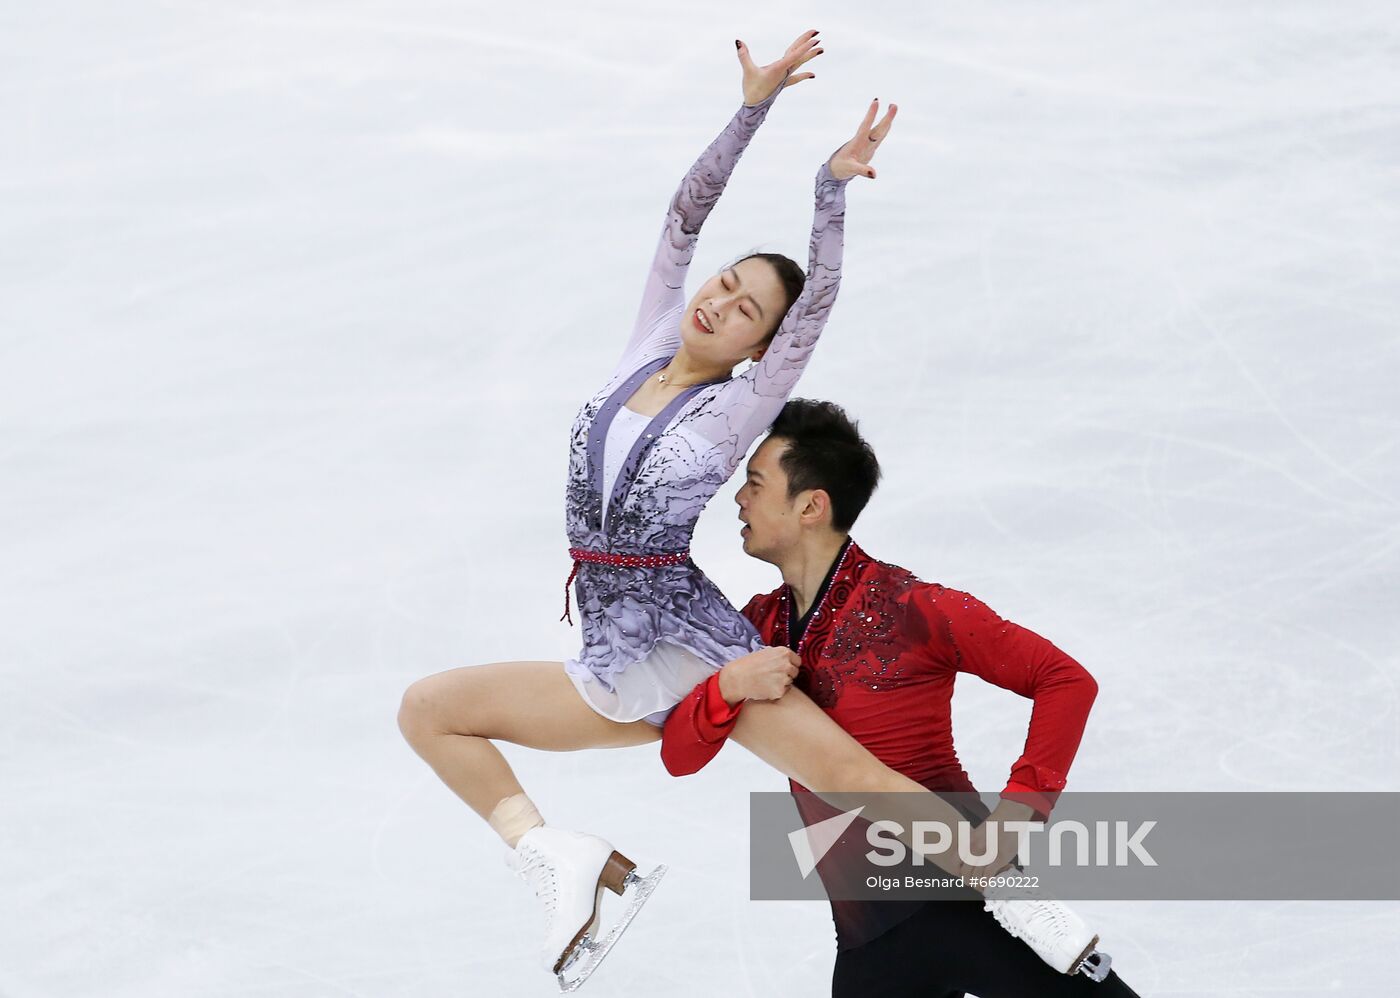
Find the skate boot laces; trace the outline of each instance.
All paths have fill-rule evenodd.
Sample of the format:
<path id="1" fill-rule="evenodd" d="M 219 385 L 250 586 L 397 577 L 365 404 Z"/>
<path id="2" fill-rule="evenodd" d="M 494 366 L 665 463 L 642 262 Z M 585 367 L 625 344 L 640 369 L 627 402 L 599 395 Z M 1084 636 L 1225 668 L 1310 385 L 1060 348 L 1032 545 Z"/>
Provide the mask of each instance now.
<path id="1" fill-rule="evenodd" d="M 548 913 L 552 914 L 556 907 L 559 889 L 555 867 L 548 857 L 532 843 L 522 840 L 513 853 L 508 854 L 508 862 L 512 869 L 521 876 L 532 889 L 536 897 L 544 903 Z"/>
<path id="2" fill-rule="evenodd" d="M 540 826 L 526 833 L 506 856 L 507 864 L 529 884 L 544 907 L 545 921 L 539 960 L 554 973 L 585 936 L 596 932 L 599 920 L 600 870 L 606 871 L 613 851 L 607 842 L 598 837 L 547 826 Z"/>
<path id="3" fill-rule="evenodd" d="M 1071 974 L 1081 971 L 1097 980 L 1095 974 L 1101 968 L 1106 977 L 1108 960 L 1107 954 L 1098 954 L 1095 949 L 1098 939 L 1070 909 L 1061 902 L 1043 899 L 990 899 L 985 899 L 984 906 L 1009 933 L 1025 942 L 1047 963 L 1062 973 Z M 1099 961 L 1090 962 L 1090 955 L 1101 957 Z"/>

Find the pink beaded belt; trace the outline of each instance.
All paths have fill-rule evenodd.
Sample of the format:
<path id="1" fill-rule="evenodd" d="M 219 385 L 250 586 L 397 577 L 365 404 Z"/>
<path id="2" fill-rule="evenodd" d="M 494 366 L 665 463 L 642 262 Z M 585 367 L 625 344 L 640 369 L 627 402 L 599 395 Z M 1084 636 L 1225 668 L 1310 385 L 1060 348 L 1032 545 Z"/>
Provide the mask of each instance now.
<path id="1" fill-rule="evenodd" d="M 570 547 L 569 552 L 573 560 L 573 568 L 565 584 L 565 611 L 560 620 L 572 623 L 570 612 L 570 587 L 576 577 L 581 563 L 586 562 L 625 567 L 639 567 L 650 568 L 672 566 L 686 563 L 689 558 L 689 551 L 653 554 L 617 554 Z"/>

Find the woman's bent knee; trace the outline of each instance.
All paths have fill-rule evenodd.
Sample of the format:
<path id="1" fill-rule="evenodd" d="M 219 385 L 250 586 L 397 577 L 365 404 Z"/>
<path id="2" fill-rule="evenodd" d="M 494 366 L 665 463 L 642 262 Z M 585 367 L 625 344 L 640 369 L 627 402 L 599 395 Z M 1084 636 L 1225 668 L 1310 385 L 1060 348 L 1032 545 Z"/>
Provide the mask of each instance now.
<path id="1" fill-rule="evenodd" d="M 413 682 L 403 693 L 397 717 L 398 727 L 405 738 L 411 743 L 441 732 L 437 719 L 439 715 L 437 700 L 434 689 L 433 676 Z"/>

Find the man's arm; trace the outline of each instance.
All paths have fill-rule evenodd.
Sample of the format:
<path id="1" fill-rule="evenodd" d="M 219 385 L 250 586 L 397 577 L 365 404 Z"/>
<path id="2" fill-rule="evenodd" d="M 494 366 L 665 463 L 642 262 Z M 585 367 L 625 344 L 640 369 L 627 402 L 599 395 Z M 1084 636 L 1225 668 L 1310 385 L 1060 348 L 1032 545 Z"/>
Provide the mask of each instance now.
<path id="1" fill-rule="evenodd" d="M 768 647 L 734 660 L 694 688 L 670 715 L 663 730 L 662 758 L 668 772 L 675 776 L 689 775 L 699 771 L 719 752 L 732 730 L 746 699 L 778 699 L 784 694 L 797 674 L 800 660 L 790 649 Z"/>
<path id="2" fill-rule="evenodd" d="M 941 614 L 948 622 L 948 632 L 958 653 L 957 668 L 1035 701 L 1023 751 L 1013 765 L 1002 798 L 1030 806 L 1041 818 L 1047 817 L 1065 783 L 1099 687 L 1086 669 L 1042 636 L 1002 618 L 982 602 L 963 592 L 930 586 L 929 602 L 935 623 Z"/>
<path id="3" fill-rule="evenodd" d="M 666 769 L 673 776 L 689 775 L 699 771 L 719 752 L 737 720 L 742 704 L 731 706 L 724 701 L 718 690 L 720 673 L 716 673 L 696 686 L 669 716 L 663 730 L 661 754 Z"/>

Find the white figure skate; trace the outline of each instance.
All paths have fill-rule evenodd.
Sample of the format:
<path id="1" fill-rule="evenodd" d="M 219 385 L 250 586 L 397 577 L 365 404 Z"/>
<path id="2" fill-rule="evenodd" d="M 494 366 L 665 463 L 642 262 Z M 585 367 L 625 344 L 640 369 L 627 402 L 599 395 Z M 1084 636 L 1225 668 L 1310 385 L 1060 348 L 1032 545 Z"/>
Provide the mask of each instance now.
<path id="1" fill-rule="evenodd" d="M 541 825 L 527 832 L 507 856 L 507 865 L 531 885 L 537 897 L 544 902 L 546 914 L 545 942 L 540 957 L 545 968 L 556 974 L 562 992 L 574 991 L 590 976 L 652 893 L 667 867 L 659 866 L 644 878 L 637 875 L 635 865 L 600 837 Z M 600 939 L 602 894 L 605 888 L 620 896 L 631 897 L 628 907 Z"/>
<path id="2" fill-rule="evenodd" d="M 1096 981 L 1103 981 L 1110 971 L 1111 957 L 1097 950 L 1098 936 L 1090 932 L 1081 919 L 1060 901 L 1041 899 L 1011 898 L 1001 899 L 987 898 L 983 905 L 1009 933 L 1027 944 L 1046 963 L 1062 974 L 1081 973 Z"/>

